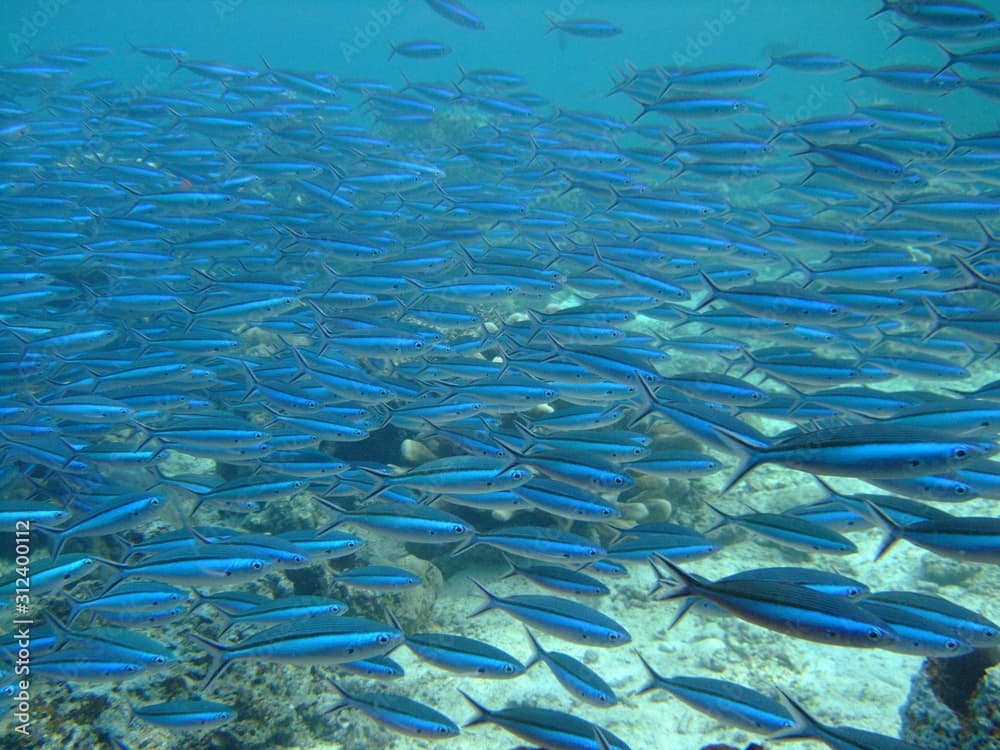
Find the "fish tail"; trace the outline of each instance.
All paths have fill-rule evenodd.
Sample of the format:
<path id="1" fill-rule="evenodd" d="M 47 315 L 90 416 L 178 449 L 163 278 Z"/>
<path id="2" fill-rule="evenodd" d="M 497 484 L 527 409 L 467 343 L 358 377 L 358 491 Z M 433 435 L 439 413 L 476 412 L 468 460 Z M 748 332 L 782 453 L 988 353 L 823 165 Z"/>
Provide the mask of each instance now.
<path id="1" fill-rule="evenodd" d="M 636 695 L 644 694 L 656 688 L 665 681 L 664 677 L 654 669 L 637 649 L 633 651 L 645 669 L 648 677 L 647 683 L 636 692 Z"/>
<path id="2" fill-rule="evenodd" d="M 506 553 L 501 553 L 502 557 L 509 567 L 509 570 L 500 576 L 499 580 L 504 580 L 519 574 L 520 570 L 517 566 Z"/>
<path id="3" fill-rule="evenodd" d="M 61 552 L 68 538 L 62 530 L 37 525 L 33 525 L 31 529 L 41 534 L 49 548 L 51 557 L 56 558 Z"/>
<path id="4" fill-rule="evenodd" d="M 230 648 L 224 645 L 193 632 L 190 632 L 190 636 L 201 643 L 209 652 L 212 659 L 212 663 L 210 668 L 203 679 L 199 688 L 203 690 L 207 689 L 229 664 L 231 660 L 229 653 Z"/>
<path id="5" fill-rule="evenodd" d="M 931 81 L 939 76 L 958 62 L 959 56 L 947 48 L 939 42 L 937 46 L 947 55 L 948 59 L 931 77 Z"/>
<path id="6" fill-rule="evenodd" d="M 395 614 L 387 607 L 385 609 L 385 613 L 387 617 L 390 621 L 393 627 L 401 633 L 405 640 L 405 631 L 402 624 Z"/>
<path id="7" fill-rule="evenodd" d="M 945 323 L 948 319 L 940 311 L 926 296 L 921 296 L 921 301 L 925 306 L 931 318 L 932 323 L 928 331 L 921 336 L 921 341 L 925 341 L 934 335 Z"/>
<path id="8" fill-rule="evenodd" d="M 907 30 L 892 20 L 890 23 L 897 30 L 897 35 L 895 39 L 888 45 L 887 49 L 890 49 L 908 36 Z"/>
<path id="9" fill-rule="evenodd" d="M 532 646 L 532 652 L 529 659 L 524 666 L 526 670 L 538 662 L 544 660 L 544 650 L 532 632 L 525 626 L 525 630 L 528 636 Z"/>
<path id="10" fill-rule="evenodd" d="M 721 510 L 707 501 L 703 501 L 704 505 L 708 506 L 713 511 L 717 514 L 722 517 L 721 520 L 716 523 L 710 528 L 706 529 L 704 533 L 708 533 L 716 529 L 729 524 L 732 520 L 733 516 Z"/>
<path id="11" fill-rule="evenodd" d="M 698 271 L 706 287 L 707 294 L 698 304 L 694 309 L 698 311 L 712 303 L 716 298 L 716 293 L 720 291 L 719 288 L 704 271 Z"/>
<path id="12" fill-rule="evenodd" d="M 698 601 L 698 599 L 690 596 L 677 610 L 665 629 L 669 631 L 674 628 L 695 605 Z"/>
<path id="13" fill-rule="evenodd" d="M 342 698 L 341 702 L 324 712 L 326 714 L 334 712 L 348 706 L 350 697 L 346 691 L 331 677 L 317 668 L 313 666 L 312 673 L 326 681 L 337 693 Z"/>
<path id="14" fill-rule="evenodd" d="M 469 580 L 487 597 L 487 601 L 482 604 L 476 611 L 469 616 L 470 619 L 478 616 L 492 609 L 496 606 L 496 596 L 486 588 L 486 587 L 473 577 L 469 576 Z"/>
<path id="15" fill-rule="evenodd" d="M 815 738 L 821 736 L 823 725 L 808 713 L 803 706 L 780 689 L 778 689 L 782 702 L 794 721 L 795 725 L 787 729 L 779 730 L 776 734 L 769 735 L 768 739 Z"/>
<path id="16" fill-rule="evenodd" d="M 491 720 L 491 711 L 467 694 L 462 689 L 457 690 L 472 706 L 478 712 L 473 718 L 463 726 L 467 727 L 488 722 Z"/>
<path id="17" fill-rule="evenodd" d="M 449 557 L 455 557 L 467 551 L 480 543 L 480 540 L 476 534 L 472 534 L 461 540 L 451 552 Z M 512 570 L 506 577 L 516 572 Z"/>
<path id="18" fill-rule="evenodd" d="M 742 443 L 742 445 L 750 450 L 743 452 L 733 474 L 729 480 L 720 491 L 720 495 L 724 494 L 737 484 L 748 474 L 765 461 L 766 457 L 757 449 L 751 448 L 748 443 Z"/>
<path id="19" fill-rule="evenodd" d="M 894 544 L 902 538 L 902 527 L 893 519 L 880 508 L 872 502 L 864 500 L 871 514 L 872 520 L 886 532 L 886 537 L 880 545 L 875 556 L 874 560 L 877 561 L 887 554 Z"/>
<path id="20" fill-rule="evenodd" d="M 81 607 L 84 601 L 76 598 L 66 591 L 62 591 L 61 593 L 69 608 L 69 611 L 65 622 L 67 627 L 72 626 L 73 623 L 82 612 Z"/>
<path id="21" fill-rule="evenodd" d="M 73 638 L 75 631 L 65 623 L 49 612 L 42 609 L 41 615 L 42 619 L 55 631 L 57 640 L 57 645 L 65 645 L 65 643 Z"/>
<path id="22" fill-rule="evenodd" d="M 661 553 L 654 552 L 650 561 L 659 581 L 666 583 L 666 579 L 653 561 L 654 559 L 665 567 L 672 577 L 676 579 L 679 583 L 664 594 L 661 600 L 666 600 L 689 596 L 697 592 L 700 587 L 699 581 L 694 577 L 683 570 Z"/>
<path id="23" fill-rule="evenodd" d="M 338 505 L 322 497 L 316 497 L 316 500 L 328 511 L 333 514 L 332 520 L 320 530 L 317 532 L 317 536 L 321 536 L 347 520 L 348 512 Z"/>

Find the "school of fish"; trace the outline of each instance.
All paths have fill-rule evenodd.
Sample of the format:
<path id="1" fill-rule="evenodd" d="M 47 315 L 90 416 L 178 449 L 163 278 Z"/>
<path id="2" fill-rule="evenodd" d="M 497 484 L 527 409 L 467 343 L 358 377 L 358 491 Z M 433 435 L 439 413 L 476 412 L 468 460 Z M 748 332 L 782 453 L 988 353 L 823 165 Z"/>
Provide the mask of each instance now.
<path id="1" fill-rule="evenodd" d="M 998 347 L 1000 339 L 1000 131 L 966 133 L 933 110 L 942 96 L 961 90 L 995 115 L 1000 92 L 1000 24 L 984 7 L 962 0 L 897 0 L 869 10 L 921 45 L 918 63 L 868 69 L 824 51 L 774 55 L 768 64 L 616 70 L 609 96 L 632 105 L 631 123 L 596 111 L 564 110 L 530 92 L 530 81 L 509 70 L 461 70 L 455 81 L 395 83 L 197 60 L 173 47 L 136 47 L 133 52 L 177 67 L 162 91 L 128 91 L 112 80 L 87 78 L 88 65 L 111 50 L 80 44 L 0 67 L 0 383 L 0 530 L 17 544 L 30 539 L 31 685 L 112 683 L 135 721 L 176 732 L 179 743 L 254 719 L 211 697 L 217 684 L 283 668 L 315 683 L 326 713 L 351 708 L 398 734 L 426 740 L 480 732 L 409 696 L 394 649 L 456 676 L 479 724 L 494 724 L 533 746 L 562 750 L 627 750 L 627 741 L 590 719 L 619 699 L 597 671 L 553 644 L 635 648 L 636 692 L 663 689 L 698 710 L 760 738 L 810 738 L 834 748 L 912 749 L 910 742 L 817 719 L 794 696 L 705 676 L 666 674 L 623 623 L 600 611 L 623 577 L 655 570 L 661 617 L 731 615 L 787 638 L 945 659 L 1000 645 L 1000 628 L 981 613 L 929 592 L 879 591 L 832 571 L 837 556 L 859 554 L 850 534 L 875 527 L 883 537 L 877 565 L 891 565 L 894 545 L 906 543 L 975 567 L 1000 563 L 1000 516 L 963 513 L 963 500 L 1000 500 Z M 392 559 L 356 560 L 374 540 L 441 562 L 473 551 L 486 566 L 448 580 L 468 592 L 468 616 L 514 617 L 526 626 L 534 656 L 525 663 L 496 645 L 452 632 L 422 632 L 392 612 L 395 593 L 430 584 Z M 751 89 L 777 77 L 839 77 L 877 85 L 878 101 L 844 100 L 841 114 L 780 122 Z M 689 561 L 727 553 L 714 528 L 729 526 L 808 556 L 809 565 L 747 569 L 713 581 L 688 570 Z M 736 509 L 741 484 L 765 463 L 782 467 L 819 493 L 824 477 L 864 480 L 872 490 L 805 503 L 792 492 L 783 508 Z M 563 706 L 481 704 L 475 679 L 516 679 L 542 661 L 569 694 Z M 669 520 L 655 501 L 672 484 L 721 479 L 709 508 L 717 526 L 698 529 L 678 521 L 706 511 L 676 498 Z M 475 10 L 452 0 L 428 0 L 420 9 L 470 33 L 487 32 Z M 260 584 L 312 565 L 329 586 L 271 598 Z M 549 17 L 549 32 L 596 40 L 622 32 L 612 21 Z M 0 584 L 6 621 L 20 616 L 26 568 L 9 557 Z M 398 59 L 448 56 L 448 44 L 420 39 L 390 46 Z M 19 644 L 5 641 L 4 695 L 19 691 Z M 152 702 L 129 686 L 171 681 L 172 701 Z M 505 562 L 519 593 L 500 595 L 493 588 Z M 385 604 L 356 614 L 356 591 Z M 124 749 L 135 740 L 128 733 L 104 738 Z"/>

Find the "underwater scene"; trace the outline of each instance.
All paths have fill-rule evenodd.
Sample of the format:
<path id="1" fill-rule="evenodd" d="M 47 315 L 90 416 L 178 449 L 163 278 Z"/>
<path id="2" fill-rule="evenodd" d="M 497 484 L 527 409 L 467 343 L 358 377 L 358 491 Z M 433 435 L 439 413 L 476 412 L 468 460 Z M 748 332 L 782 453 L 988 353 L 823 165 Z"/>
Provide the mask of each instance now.
<path id="1" fill-rule="evenodd" d="M 0 23 L 0 750 L 260 750 L 269 749 L 682 750 L 831 747 L 835 750 L 1000 750 L 1000 3 L 996 0 L 660 0 L 371 0 L 148 0 L 4 0 Z"/>

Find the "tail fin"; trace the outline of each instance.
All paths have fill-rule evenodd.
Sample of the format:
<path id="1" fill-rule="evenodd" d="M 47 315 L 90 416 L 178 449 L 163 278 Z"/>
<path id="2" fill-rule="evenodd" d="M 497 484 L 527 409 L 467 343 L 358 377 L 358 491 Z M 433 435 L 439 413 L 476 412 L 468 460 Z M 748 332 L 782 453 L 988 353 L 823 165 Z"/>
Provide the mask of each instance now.
<path id="1" fill-rule="evenodd" d="M 657 688 L 667 680 L 653 668 L 638 650 L 633 651 L 645 669 L 649 678 L 648 682 L 637 691 L 636 695 L 641 695 L 652 690 Z"/>
<path id="2" fill-rule="evenodd" d="M 468 722 L 463 727 L 467 727 L 492 721 L 493 712 L 478 702 L 459 688 L 459 693 L 470 703 L 478 713 Z"/>
<path id="3" fill-rule="evenodd" d="M 487 597 L 487 601 L 478 609 L 475 612 L 468 616 L 470 619 L 486 612 L 494 608 L 497 603 L 497 597 L 476 579 L 470 576 L 469 580 Z"/>
<path id="4" fill-rule="evenodd" d="M 779 688 L 781 701 L 795 723 L 793 727 L 779 731 L 769 736 L 767 739 L 818 738 L 824 734 L 824 726 L 807 712 L 804 707 Z"/>
<path id="5" fill-rule="evenodd" d="M 450 552 L 450 557 L 455 557 L 467 551 L 481 542 L 481 539 L 474 533 L 459 541 L 455 548 Z"/>
<path id="6" fill-rule="evenodd" d="M 869 500 L 865 499 L 864 501 L 870 512 L 870 518 L 886 532 L 886 536 L 879 548 L 874 559 L 876 561 L 882 558 L 899 540 L 903 538 L 903 527 L 888 515 L 880 508 Z"/>
<path id="7" fill-rule="evenodd" d="M 526 670 L 540 661 L 543 661 L 545 657 L 545 651 L 531 631 L 525 626 L 525 630 L 530 640 L 533 650 L 529 661 L 526 662 L 525 667 Z"/>
<path id="8" fill-rule="evenodd" d="M 520 568 L 510 559 L 506 553 L 501 553 L 504 560 L 508 565 L 510 569 L 500 576 L 500 581 L 520 574 Z"/>
<path id="9" fill-rule="evenodd" d="M 71 538 L 67 534 L 68 529 L 61 529 L 34 524 L 31 530 L 37 532 L 43 536 L 49 548 L 51 557 L 55 558 L 59 556 L 65 544 Z"/>
<path id="10" fill-rule="evenodd" d="M 328 511 L 333 514 L 333 518 L 330 522 L 317 532 L 317 536 L 321 536 L 346 521 L 349 514 L 346 510 L 332 502 L 321 497 L 317 496 L 315 499 Z"/>
<path id="11" fill-rule="evenodd" d="M 932 324 L 928 331 L 921 336 L 921 341 L 925 341 L 934 335 L 946 322 L 948 318 L 942 314 L 938 308 L 931 302 L 929 298 L 925 296 L 921 296 L 921 300 L 930 315 L 932 320 Z"/>
<path id="12" fill-rule="evenodd" d="M 716 529 L 727 525 L 733 520 L 734 516 L 728 514 L 706 501 L 702 502 L 718 515 L 722 517 L 722 520 L 718 521 L 715 525 L 705 530 L 706 534 Z"/>
<path id="13" fill-rule="evenodd" d="M 666 580 L 652 559 L 663 565 L 674 578 L 678 581 L 677 585 L 663 596 L 662 600 L 668 600 L 698 594 L 702 587 L 702 583 L 692 575 L 684 571 L 660 552 L 653 552 L 650 562 L 659 580 Z"/>
<path id="14" fill-rule="evenodd" d="M 232 658 L 229 654 L 231 648 L 192 632 L 189 635 L 207 648 L 212 658 L 212 664 L 201 684 L 200 688 L 203 690 L 207 689 L 229 664 Z"/>

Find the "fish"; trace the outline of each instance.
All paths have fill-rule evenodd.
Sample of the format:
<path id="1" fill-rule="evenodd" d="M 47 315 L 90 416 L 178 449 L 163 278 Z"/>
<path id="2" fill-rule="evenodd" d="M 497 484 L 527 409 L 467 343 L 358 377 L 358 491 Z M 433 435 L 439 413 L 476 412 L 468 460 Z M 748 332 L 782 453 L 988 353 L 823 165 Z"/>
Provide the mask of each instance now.
<path id="1" fill-rule="evenodd" d="M 504 651 L 491 645 L 471 638 L 443 633 L 410 633 L 405 636 L 405 645 L 417 656 L 424 661 L 452 673 L 494 679 L 511 679 L 523 674 L 526 668 L 520 661 Z M 394 626 L 402 632 L 402 625 L 390 614 Z"/>
<path id="2" fill-rule="evenodd" d="M 693 595 L 705 598 L 729 612 L 763 627 L 816 642 L 860 648 L 871 648 L 893 643 L 898 638 L 888 624 L 849 601 L 796 584 L 768 581 L 727 581 L 708 582 L 697 578 L 679 568 L 666 557 L 655 554 L 656 563 L 662 564 L 679 583 L 660 597 L 670 599 Z"/>
<path id="3" fill-rule="evenodd" d="M 325 713 L 332 713 L 348 707 L 357 708 L 379 723 L 405 735 L 420 738 L 446 739 L 458 735 L 460 731 L 459 727 L 443 714 L 425 705 L 404 696 L 385 693 L 373 693 L 351 694 L 328 676 L 321 674 L 341 698 L 341 702 Z"/>
<path id="4" fill-rule="evenodd" d="M 624 645 L 631 641 L 631 636 L 626 629 L 609 617 L 591 608 L 566 599 L 544 595 L 516 595 L 509 597 L 498 597 L 473 578 L 469 579 L 488 599 L 471 617 L 475 617 L 495 608 L 502 609 L 526 624 L 575 643 L 603 647 L 615 647 Z"/>
<path id="5" fill-rule="evenodd" d="M 217 728 L 237 718 L 237 712 L 234 707 L 217 702 L 197 699 L 173 701 L 132 707 L 132 715 L 144 722 L 169 729 L 190 731 Z"/>
<path id="6" fill-rule="evenodd" d="M 568 654 L 545 651 L 530 630 L 526 630 L 534 650 L 534 654 L 525 669 L 543 661 L 549 668 L 557 679 L 570 694 L 588 704 L 600 707 L 610 707 L 617 704 L 617 698 L 613 690 L 598 674 L 581 662 Z"/>
<path id="7" fill-rule="evenodd" d="M 912 477 L 960 468 L 964 464 L 993 455 L 998 449 L 997 444 L 989 440 L 963 441 L 933 429 L 878 423 L 862 427 L 850 426 L 825 428 L 811 432 L 802 432 L 785 437 L 762 449 L 736 432 L 725 431 L 727 435 L 751 451 L 742 461 L 724 489 L 729 489 L 751 470 L 762 463 L 773 462 L 813 473 L 876 479 L 892 479 Z"/>
<path id="8" fill-rule="evenodd" d="M 287 710 L 283 687 L 306 676 L 285 661 L 329 662 L 331 676 L 385 723 L 356 727 L 400 745 L 419 720 L 453 709 L 455 697 L 403 680 L 385 700 L 371 682 L 404 674 L 381 648 L 422 649 L 430 675 L 466 688 L 474 674 L 513 678 L 514 693 L 546 678 L 499 651 L 523 619 L 543 644 L 547 634 L 585 648 L 564 659 L 545 652 L 576 692 L 555 691 L 482 717 L 516 724 L 526 745 L 616 748 L 625 743 L 568 716 L 570 701 L 617 698 L 614 727 L 641 744 L 658 712 L 622 695 L 641 686 L 642 665 L 596 649 L 633 642 L 644 650 L 657 627 L 682 651 L 694 631 L 672 626 L 687 612 L 726 616 L 711 623 L 731 646 L 737 614 L 775 630 L 744 629 L 748 639 L 791 633 L 863 648 L 875 646 L 937 657 L 994 646 L 996 614 L 977 589 L 923 580 L 921 596 L 903 590 L 902 571 L 852 556 L 850 577 L 782 564 L 802 550 L 851 552 L 854 530 L 881 528 L 883 555 L 901 538 L 918 566 L 942 553 L 971 575 L 994 563 L 996 478 L 997 214 L 999 135 L 977 115 L 998 98 L 995 10 L 967 0 L 887 2 L 870 22 L 854 9 L 818 9 L 817 51 L 774 45 L 776 29 L 795 39 L 803 18 L 756 5 L 752 20 L 736 4 L 717 18 L 682 19 L 667 7 L 587 19 L 568 6 L 541 11 L 433 0 L 314 19 L 339 47 L 321 63 L 299 44 L 300 63 L 208 52 L 195 58 L 166 38 L 122 58 L 106 38 L 54 48 L 22 46 L 0 70 L 0 202 L 5 240 L 0 250 L 0 525 L 15 541 L 0 573 L 0 608 L 60 614 L 65 628 L 35 622 L 30 649 L 49 711 L 33 722 L 51 744 L 137 743 L 140 733 L 231 734 L 235 744 L 344 740 L 342 724 Z M 704 500 L 727 511 L 748 498 L 742 477 L 768 463 L 753 488 L 773 488 L 734 517 L 787 543 L 766 561 L 699 526 Z M 643 601 L 639 566 L 657 552 L 676 566 L 712 553 L 719 575 L 681 580 L 656 557 L 658 588 Z M 241 709 L 222 726 L 198 728 L 200 696 L 183 691 L 181 673 L 212 680 L 207 697 Z M 511 587 L 476 604 L 513 613 L 476 628 L 466 574 Z M 217 3 L 227 42 L 239 43 L 264 17 Z M 82 689 L 102 680 L 125 686 L 107 693 L 109 712 L 89 723 Z M 750 20 L 770 34 L 757 61 L 728 44 Z M 852 724 L 865 715 L 850 679 L 828 695 Z M 848 49 L 840 30 L 898 50 L 884 67 L 868 67 L 879 49 Z M 146 703 L 168 706 L 131 726 L 107 724 Z M 367 660 L 322 640 L 337 634 L 372 646 Z M 666 53 L 646 45 L 662 27 L 682 30 Z M 876 748 L 883 740 L 846 733 L 825 739 Z M 406 69 L 396 78 L 369 64 L 382 54 Z M 410 635 L 375 607 L 389 599 Z M 22 647 L 11 637 L 1 647 L 12 667 Z M 781 684 L 782 662 L 754 665 Z M 814 476 L 852 480 L 813 492 Z M 55 39 L 71 13 L 42 23 Z M 376 623 L 343 633 L 353 615 Z M 660 596 L 684 602 L 661 613 Z M 502 63 L 497 43 L 518 57 Z"/>
<path id="9" fill-rule="evenodd" d="M 770 739 L 780 739 L 784 736 L 815 738 L 833 748 L 862 748 L 866 750 L 917 750 L 917 746 L 910 743 L 877 733 L 852 727 L 836 727 L 819 722 L 798 703 L 784 692 L 779 690 L 784 705 L 795 722 L 794 726 L 771 735 Z"/>
<path id="10" fill-rule="evenodd" d="M 477 711 L 477 715 L 464 726 L 468 727 L 483 723 L 494 723 L 528 742 L 556 750 L 599 750 L 603 745 L 617 750 L 629 750 L 629 745 L 608 730 L 598 728 L 590 722 L 567 713 L 550 709 L 524 706 L 497 710 L 489 710 L 462 691 L 458 690 Z"/>
<path id="11" fill-rule="evenodd" d="M 367 619 L 326 614 L 296 622 L 277 624 L 258 632 L 233 645 L 221 644 L 193 631 L 189 636 L 204 646 L 212 658 L 212 663 L 202 682 L 202 689 L 207 689 L 234 660 L 253 658 L 281 663 L 314 665 L 344 662 L 384 655 L 403 642 L 403 634 L 393 627 Z"/>
<path id="12" fill-rule="evenodd" d="M 550 25 L 545 33 L 548 34 L 556 30 L 575 36 L 590 38 L 604 38 L 619 35 L 622 30 L 612 22 L 596 19 L 563 19 L 547 14 L 545 15 Z"/>
<path id="13" fill-rule="evenodd" d="M 485 23 L 474 12 L 455 0 L 426 0 L 428 6 L 439 15 L 457 25 L 476 30 L 485 30 Z"/>
<path id="14" fill-rule="evenodd" d="M 655 689 L 664 689 L 697 710 L 701 711 L 724 723 L 753 733 L 771 735 L 778 731 L 791 728 L 794 724 L 790 714 L 776 701 L 749 688 L 728 681 L 711 678 L 685 676 L 665 677 L 657 672 L 637 651 L 637 656 L 645 669 L 650 680 L 637 692 L 643 694 Z"/>

